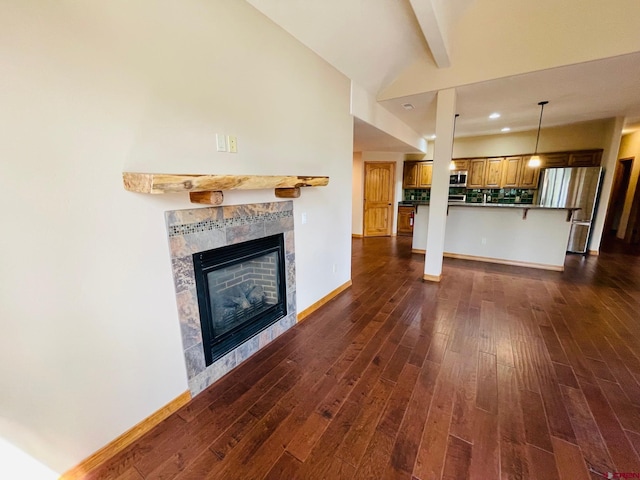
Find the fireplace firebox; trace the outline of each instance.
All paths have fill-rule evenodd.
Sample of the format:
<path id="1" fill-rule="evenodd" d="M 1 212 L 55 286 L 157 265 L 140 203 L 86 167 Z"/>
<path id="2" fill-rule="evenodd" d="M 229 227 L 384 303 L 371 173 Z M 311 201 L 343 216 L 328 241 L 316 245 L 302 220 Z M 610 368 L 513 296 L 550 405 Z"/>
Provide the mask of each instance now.
<path id="1" fill-rule="evenodd" d="M 193 254 L 193 260 L 205 360 L 207 366 L 269 326 L 287 314 L 284 248 L 284 238 L 283 233 Z"/>

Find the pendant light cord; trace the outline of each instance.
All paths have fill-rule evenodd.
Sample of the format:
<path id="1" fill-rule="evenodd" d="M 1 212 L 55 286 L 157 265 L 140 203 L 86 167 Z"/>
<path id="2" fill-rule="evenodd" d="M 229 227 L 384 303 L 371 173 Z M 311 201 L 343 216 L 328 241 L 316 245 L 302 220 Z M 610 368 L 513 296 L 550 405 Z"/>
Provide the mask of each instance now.
<path id="1" fill-rule="evenodd" d="M 541 123 L 543 114 L 544 106 L 549 102 L 547 101 L 542 101 L 537 104 L 541 106 L 541 110 L 539 120 L 539 124 L 537 134 L 534 156 L 537 155 L 537 151 L 540 133 L 541 127 Z M 454 124 L 454 129 L 455 127 L 455 122 Z"/>

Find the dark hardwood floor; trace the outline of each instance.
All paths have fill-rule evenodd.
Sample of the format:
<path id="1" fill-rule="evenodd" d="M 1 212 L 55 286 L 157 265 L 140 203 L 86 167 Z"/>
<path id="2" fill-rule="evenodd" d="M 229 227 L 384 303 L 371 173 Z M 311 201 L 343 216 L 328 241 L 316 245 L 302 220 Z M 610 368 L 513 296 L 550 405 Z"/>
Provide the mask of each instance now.
<path id="1" fill-rule="evenodd" d="M 640 473 L 640 257 L 606 252 L 599 257 L 568 256 L 566 272 L 561 273 L 446 259 L 442 283 L 422 283 L 423 256 L 410 253 L 410 237 L 353 240 L 353 287 L 290 330 L 88 477 L 92 479 L 421 479 L 480 479 L 597 480 L 611 473 Z"/>

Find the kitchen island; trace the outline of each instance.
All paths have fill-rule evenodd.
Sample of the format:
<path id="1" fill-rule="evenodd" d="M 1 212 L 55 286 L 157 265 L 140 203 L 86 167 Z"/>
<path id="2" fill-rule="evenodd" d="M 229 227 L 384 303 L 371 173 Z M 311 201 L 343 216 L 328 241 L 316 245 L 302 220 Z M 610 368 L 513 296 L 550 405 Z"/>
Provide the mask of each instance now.
<path id="1" fill-rule="evenodd" d="M 552 208 L 527 204 L 465 203 L 449 203 L 444 246 L 444 256 L 449 257 L 559 271 L 564 271 L 564 262 L 571 225 L 571 215 L 577 208 Z M 412 248 L 415 253 L 424 253 L 426 248 L 429 213 L 429 205 L 424 202 L 417 203 L 415 215 Z"/>

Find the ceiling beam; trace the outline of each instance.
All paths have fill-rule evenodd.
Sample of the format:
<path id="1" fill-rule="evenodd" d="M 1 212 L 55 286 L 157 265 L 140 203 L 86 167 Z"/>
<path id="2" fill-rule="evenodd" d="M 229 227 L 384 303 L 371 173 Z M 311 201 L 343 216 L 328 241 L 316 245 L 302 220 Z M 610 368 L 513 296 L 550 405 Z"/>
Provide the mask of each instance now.
<path id="1" fill-rule="evenodd" d="M 450 67 L 450 60 L 444 37 L 437 18 L 432 0 L 410 0 L 410 3 L 421 28 L 424 37 L 430 49 L 437 67 L 442 68 Z"/>

